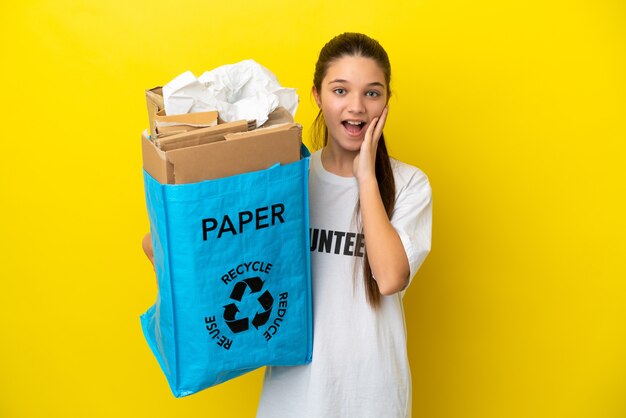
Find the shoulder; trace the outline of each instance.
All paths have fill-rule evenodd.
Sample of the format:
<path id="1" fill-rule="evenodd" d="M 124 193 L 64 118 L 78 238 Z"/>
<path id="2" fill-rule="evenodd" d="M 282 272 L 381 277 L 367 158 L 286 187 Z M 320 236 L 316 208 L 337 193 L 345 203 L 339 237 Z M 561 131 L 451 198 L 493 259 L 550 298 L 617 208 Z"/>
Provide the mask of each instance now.
<path id="1" fill-rule="evenodd" d="M 318 171 L 320 170 L 321 162 L 321 149 L 319 149 L 310 154 L 311 155 L 307 157 L 309 160 L 309 170 L 312 171 Z"/>
<path id="2" fill-rule="evenodd" d="M 394 174 L 394 178 L 396 191 L 396 198 L 406 193 L 422 195 L 424 197 L 430 198 L 432 191 L 428 177 L 421 169 L 393 158 L 390 158 L 391 167 Z"/>

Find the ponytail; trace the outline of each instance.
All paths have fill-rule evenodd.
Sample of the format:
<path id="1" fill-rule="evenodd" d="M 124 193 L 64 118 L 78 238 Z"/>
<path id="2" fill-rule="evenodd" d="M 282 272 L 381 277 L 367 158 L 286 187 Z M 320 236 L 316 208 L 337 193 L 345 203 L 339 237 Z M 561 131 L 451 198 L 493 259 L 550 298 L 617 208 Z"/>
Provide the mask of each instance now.
<path id="1" fill-rule="evenodd" d="M 355 33 L 345 33 L 330 40 L 321 50 L 315 69 L 313 84 L 317 91 L 321 92 L 321 84 L 331 63 L 344 56 L 359 56 L 373 59 L 380 67 L 385 77 L 388 99 L 391 94 L 390 88 L 391 68 L 388 56 L 383 47 L 375 40 L 363 34 Z M 390 218 L 395 206 L 395 183 L 390 160 L 383 135 L 381 134 L 377 148 L 375 163 L 375 170 L 378 186 L 384 207 L 389 218 Z M 367 302 L 374 308 L 379 307 L 381 298 L 379 288 L 372 274 L 367 253 L 367 239 L 372 237 L 366 237 L 364 256 L 362 260 L 363 282 Z M 313 123 L 312 132 L 312 142 L 316 149 L 326 146 L 328 139 L 328 130 L 321 109 Z M 358 222 L 360 218 L 360 203 L 355 209 L 355 216 Z M 359 230 L 363 233 L 362 223 L 357 222 Z"/>

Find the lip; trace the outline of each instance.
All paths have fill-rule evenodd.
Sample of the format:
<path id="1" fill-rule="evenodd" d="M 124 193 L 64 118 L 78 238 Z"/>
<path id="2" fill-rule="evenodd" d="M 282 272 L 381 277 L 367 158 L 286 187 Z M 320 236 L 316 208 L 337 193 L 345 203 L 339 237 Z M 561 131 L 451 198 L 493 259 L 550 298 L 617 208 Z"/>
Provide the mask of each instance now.
<path id="1" fill-rule="evenodd" d="M 367 128 L 368 124 L 366 121 L 358 119 L 346 119 L 341 122 L 341 124 L 345 133 L 350 137 L 355 138 L 361 137 L 364 133 Z M 358 132 L 354 133 L 349 130 L 348 130 L 346 126 L 347 122 L 358 122 L 362 123 L 361 128 Z"/>

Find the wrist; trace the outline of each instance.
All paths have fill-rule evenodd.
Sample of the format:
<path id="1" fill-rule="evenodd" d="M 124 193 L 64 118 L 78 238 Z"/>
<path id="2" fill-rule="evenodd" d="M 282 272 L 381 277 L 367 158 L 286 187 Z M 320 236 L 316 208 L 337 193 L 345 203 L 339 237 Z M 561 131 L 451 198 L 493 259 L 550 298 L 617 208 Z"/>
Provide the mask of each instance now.
<path id="1" fill-rule="evenodd" d="M 366 174 L 362 174 L 356 177 L 360 189 L 365 188 L 373 187 L 378 188 L 378 183 L 375 175 L 374 173 L 368 174 L 370 173 Z"/>

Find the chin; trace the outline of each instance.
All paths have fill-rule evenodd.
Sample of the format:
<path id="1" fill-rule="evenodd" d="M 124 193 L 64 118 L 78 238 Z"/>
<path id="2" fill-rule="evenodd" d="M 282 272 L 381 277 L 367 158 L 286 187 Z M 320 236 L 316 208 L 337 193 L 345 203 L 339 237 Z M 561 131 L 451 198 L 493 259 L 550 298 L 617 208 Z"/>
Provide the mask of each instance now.
<path id="1" fill-rule="evenodd" d="M 360 136 L 358 137 L 352 137 L 345 135 L 340 131 L 339 135 L 333 136 L 329 134 L 329 141 L 334 142 L 337 147 L 347 152 L 353 152 L 351 153 L 359 152 L 365 137 Z"/>
<path id="2" fill-rule="evenodd" d="M 363 142 L 362 140 L 358 140 L 358 141 L 353 140 L 351 141 L 347 141 L 343 142 L 343 141 L 338 144 L 340 147 L 346 151 L 351 152 L 359 152 Z"/>

